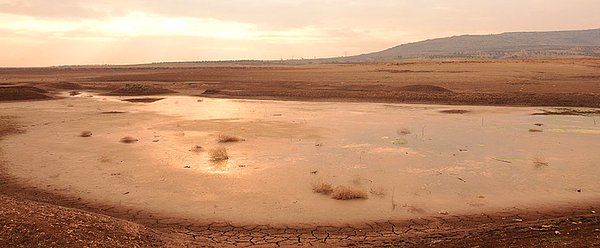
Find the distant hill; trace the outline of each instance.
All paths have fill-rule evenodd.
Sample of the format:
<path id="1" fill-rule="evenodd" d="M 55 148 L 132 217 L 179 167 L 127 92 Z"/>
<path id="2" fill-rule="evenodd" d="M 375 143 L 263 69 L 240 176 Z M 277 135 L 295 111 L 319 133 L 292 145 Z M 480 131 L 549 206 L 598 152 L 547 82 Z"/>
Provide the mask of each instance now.
<path id="1" fill-rule="evenodd" d="M 346 57 L 331 58 L 318 60 L 320 62 L 362 62 L 399 59 L 410 59 L 423 58 L 427 59 L 438 58 L 479 58 L 488 59 L 521 58 L 568 57 L 600 57 L 600 28 L 590 30 L 568 31 L 538 32 L 515 32 L 487 35 L 465 35 L 434 39 L 400 45 L 378 52 Z"/>

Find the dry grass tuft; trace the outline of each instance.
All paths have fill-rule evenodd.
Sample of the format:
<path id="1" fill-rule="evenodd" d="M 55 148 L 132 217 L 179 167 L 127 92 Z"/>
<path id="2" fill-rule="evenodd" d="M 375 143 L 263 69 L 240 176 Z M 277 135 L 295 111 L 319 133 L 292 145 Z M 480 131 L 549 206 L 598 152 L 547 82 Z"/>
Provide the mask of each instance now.
<path id="1" fill-rule="evenodd" d="M 338 200 L 344 200 L 363 199 L 367 199 L 368 197 L 367 193 L 361 190 L 345 186 L 338 186 L 333 190 L 332 194 L 332 198 Z"/>
<path id="2" fill-rule="evenodd" d="M 405 128 L 400 128 L 402 129 L 397 130 L 397 134 L 400 135 L 406 135 L 411 134 L 411 131 L 409 129 Z"/>
<path id="3" fill-rule="evenodd" d="M 121 138 L 120 142 L 125 143 L 133 143 L 139 141 L 139 140 L 134 138 L 130 136 L 126 136 L 126 137 Z"/>
<path id="4" fill-rule="evenodd" d="M 533 164 L 536 168 L 546 167 L 549 166 L 549 163 L 546 161 L 540 158 L 537 158 L 537 157 L 532 160 Z"/>
<path id="5" fill-rule="evenodd" d="M 202 146 L 198 145 L 193 146 L 190 150 L 190 151 L 198 153 L 203 151 L 204 150 Z"/>
<path id="6" fill-rule="evenodd" d="M 218 142 L 223 143 L 237 142 L 241 141 L 245 141 L 246 140 L 235 136 L 227 135 L 220 134 L 218 138 Z"/>
<path id="7" fill-rule="evenodd" d="M 596 115 L 600 114 L 600 110 L 598 109 L 590 109 L 584 108 L 580 109 L 576 108 L 556 108 L 552 109 L 542 109 L 541 112 L 535 113 L 531 115 L 568 115 L 583 116 L 587 116 Z"/>
<path id="8" fill-rule="evenodd" d="M 538 132 L 544 132 L 542 130 L 538 129 L 529 129 L 528 131 L 533 133 Z"/>
<path id="9" fill-rule="evenodd" d="M 465 114 L 470 112 L 472 111 L 460 109 L 451 109 L 449 110 L 445 110 L 439 111 L 440 113 L 453 114 Z"/>
<path id="10" fill-rule="evenodd" d="M 228 160 L 229 158 L 226 148 L 222 147 L 216 147 L 218 148 L 211 149 L 209 152 L 210 160 L 214 162 Z"/>
<path id="11" fill-rule="evenodd" d="M 23 133 L 24 131 L 18 126 L 16 121 L 14 120 L 15 118 L 11 116 L 0 116 L 0 138 L 3 136 L 11 134 Z"/>
<path id="12" fill-rule="evenodd" d="M 312 190 L 314 193 L 318 193 L 328 195 L 332 193 L 333 192 L 333 188 L 331 184 L 326 182 L 317 182 L 312 185 Z"/>
<path id="13" fill-rule="evenodd" d="M 84 131 L 80 133 L 80 137 L 90 137 L 92 136 L 92 132 L 90 131 Z"/>
<path id="14" fill-rule="evenodd" d="M 112 161 L 109 157 L 102 155 L 104 156 L 100 156 L 98 160 L 99 162 L 104 163 L 110 163 Z"/>
<path id="15" fill-rule="evenodd" d="M 382 186 L 378 186 L 376 187 L 372 187 L 369 191 L 369 193 L 375 196 L 379 197 L 383 197 L 387 194 L 387 190 Z"/>

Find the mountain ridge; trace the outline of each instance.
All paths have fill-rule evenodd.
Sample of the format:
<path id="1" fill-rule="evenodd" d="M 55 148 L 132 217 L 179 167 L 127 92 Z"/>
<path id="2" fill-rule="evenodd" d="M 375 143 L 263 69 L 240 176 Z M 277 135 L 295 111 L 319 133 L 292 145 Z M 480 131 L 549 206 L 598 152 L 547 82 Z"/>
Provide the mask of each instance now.
<path id="1" fill-rule="evenodd" d="M 492 59 L 515 58 L 558 57 L 600 57 L 600 28 L 595 29 L 537 32 L 506 32 L 497 34 L 479 35 L 462 35 L 440 38 L 429 39 L 421 41 L 402 44 L 381 51 L 345 57 L 319 59 L 322 62 L 362 62 L 401 59 L 416 59 L 421 58 L 425 59 L 442 58 L 479 58 Z"/>

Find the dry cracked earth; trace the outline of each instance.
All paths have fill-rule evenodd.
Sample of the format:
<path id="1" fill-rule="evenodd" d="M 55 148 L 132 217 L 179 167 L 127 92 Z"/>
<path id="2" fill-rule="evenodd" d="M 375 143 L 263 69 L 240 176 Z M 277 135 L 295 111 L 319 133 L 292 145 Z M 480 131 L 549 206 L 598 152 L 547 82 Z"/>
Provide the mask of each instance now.
<path id="1" fill-rule="evenodd" d="M 154 215 L 140 210 L 119 208 L 62 196 L 20 184 L 16 180 L 5 175 L 0 186 L 0 199 L 3 203 L 0 207 L 0 247 L 71 247 L 75 246 L 102 247 L 222 247 L 226 246 L 263 247 L 315 246 L 322 247 L 512 247 L 600 247 L 600 217 L 594 209 L 597 204 L 559 209 L 541 209 L 537 211 L 516 210 L 508 212 L 462 216 L 444 215 L 401 221 L 391 221 L 342 226 L 270 226 L 266 225 L 246 226 L 237 226 L 227 223 L 203 223 Z"/>

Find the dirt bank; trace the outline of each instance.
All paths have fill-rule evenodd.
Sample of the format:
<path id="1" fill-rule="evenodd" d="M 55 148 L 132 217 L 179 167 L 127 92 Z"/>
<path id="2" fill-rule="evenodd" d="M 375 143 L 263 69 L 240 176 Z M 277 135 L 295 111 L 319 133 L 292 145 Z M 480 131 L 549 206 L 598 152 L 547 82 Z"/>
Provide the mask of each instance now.
<path id="1" fill-rule="evenodd" d="M 482 105 L 559 106 L 582 107 L 600 107 L 600 60 L 590 59 L 558 59 L 552 60 L 453 61 L 435 62 L 405 62 L 372 64 L 312 65 L 255 64 L 220 64 L 200 63 L 106 67 L 14 68 L 0 68 L 4 83 L 28 83 L 35 86 L 44 85 L 48 87 L 82 85 L 87 89 L 119 95 L 132 95 L 154 93 L 172 93 L 176 91 L 186 95 L 208 95 L 216 97 L 271 99 L 318 100 L 412 103 Z M 152 86 L 149 90 L 127 87 L 128 84 L 161 86 L 158 91 Z"/>

